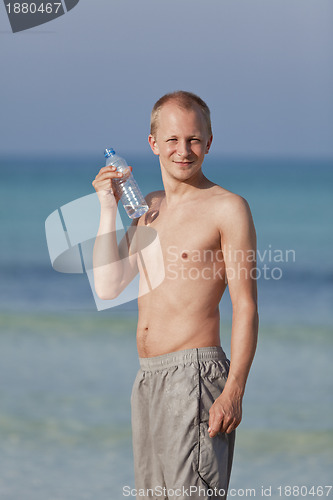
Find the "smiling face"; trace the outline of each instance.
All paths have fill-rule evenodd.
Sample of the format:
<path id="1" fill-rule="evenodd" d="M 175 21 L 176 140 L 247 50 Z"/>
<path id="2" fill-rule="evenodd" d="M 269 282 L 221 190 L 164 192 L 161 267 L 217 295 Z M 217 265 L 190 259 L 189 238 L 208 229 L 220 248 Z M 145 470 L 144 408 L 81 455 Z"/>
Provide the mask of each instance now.
<path id="1" fill-rule="evenodd" d="M 188 180 L 200 172 L 204 157 L 208 153 L 213 137 L 209 135 L 206 122 L 202 112 L 199 106 L 195 105 L 190 109 L 185 109 L 181 107 L 175 102 L 171 101 L 163 105 L 159 112 L 157 124 L 156 135 L 149 135 L 149 142 L 153 152 L 159 156 L 161 165 L 162 173 L 180 181 Z"/>

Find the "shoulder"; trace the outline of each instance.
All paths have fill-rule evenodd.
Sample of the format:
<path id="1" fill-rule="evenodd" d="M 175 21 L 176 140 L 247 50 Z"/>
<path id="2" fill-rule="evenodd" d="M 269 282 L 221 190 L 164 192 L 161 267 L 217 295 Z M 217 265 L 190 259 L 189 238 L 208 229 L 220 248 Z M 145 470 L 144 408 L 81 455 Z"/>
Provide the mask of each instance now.
<path id="1" fill-rule="evenodd" d="M 144 196 L 149 208 L 152 208 L 159 204 L 162 199 L 163 199 L 165 195 L 165 191 L 163 190 L 159 190 L 157 191 L 153 191 Z"/>
<path id="2" fill-rule="evenodd" d="M 137 220 L 137 224 L 141 226 L 146 225 L 147 225 L 147 216 L 151 215 L 154 212 L 159 210 L 159 207 L 162 199 L 164 198 L 165 194 L 164 190 L 160 190 L 158 191 L 154 191 L 147 194 L 144 197 L 149 208 L 149 210 L 138 219 Z"/>
<path id="3" fill-rule="evenodd" d="M 246 199 L 239 195 L 216 185 L 214 188 L 214 192 L 212 198 L 214 204 L 214 208 L 219 212 L 229 213 L 227 214 L 244 215 L 250 213 L 250 208 L 248 203 Z"/>
<path id="4" fill-rule="evenodd" d="M 253 221 L 251 211 L 248 203 L 246 199 L 239 195 L 218 186 L 217 185 L 213 199 L 214 207 L 214 212 L 217 224 L 223 231 L 245 230 L 245 227 L 249 229 L 253 228 Z"/>

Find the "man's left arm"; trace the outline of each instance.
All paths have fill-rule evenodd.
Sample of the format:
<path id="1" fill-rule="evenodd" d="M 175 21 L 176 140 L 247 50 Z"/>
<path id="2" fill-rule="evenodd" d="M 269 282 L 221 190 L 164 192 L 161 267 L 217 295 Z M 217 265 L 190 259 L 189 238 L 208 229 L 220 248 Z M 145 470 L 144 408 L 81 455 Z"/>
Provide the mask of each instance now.
<path id="1" fill-rule="evenodd" d="M 210 409 L 209 426 L 208 430 L 210 437 L 214 437 L 218 432 L 232 432 L 240 423 L 242 416 L 242 402 L 246 383 L 257 345 L 258 325 L 256 275 L 256 234 L 249 206 L 245 200 L 239 196 L 231 194 L 219 206 L 220 210 L 216 211 L 222 221 L 219 225 L 221 234 L 221 242 L 233 312 L 232 323 L 230 368 L 227 380 L 222 393 L 216 400 Z"/>

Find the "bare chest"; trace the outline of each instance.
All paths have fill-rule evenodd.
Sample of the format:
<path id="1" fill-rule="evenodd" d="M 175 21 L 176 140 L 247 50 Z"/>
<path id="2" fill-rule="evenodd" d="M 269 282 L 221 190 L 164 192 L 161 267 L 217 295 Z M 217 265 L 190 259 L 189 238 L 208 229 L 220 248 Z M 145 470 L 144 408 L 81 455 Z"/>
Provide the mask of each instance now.
<path id="1" fill-rule="evenodd" d="M 163 255 L 164 263 L 177 262 L 182 264 L 191 263 L 198 266 L 202 263 L 219 260 L 219 254 L 222 254 L 221 247 L 221 237 L 209 204 L 205 205 L 201 204 L 200 208 L 195 205 L 192 205 L 173 210 L 152 212 L 151 223 L 149 220 L 149 214 L 146 220 L 147 226 L 156 231 L 156 235 Z"/>

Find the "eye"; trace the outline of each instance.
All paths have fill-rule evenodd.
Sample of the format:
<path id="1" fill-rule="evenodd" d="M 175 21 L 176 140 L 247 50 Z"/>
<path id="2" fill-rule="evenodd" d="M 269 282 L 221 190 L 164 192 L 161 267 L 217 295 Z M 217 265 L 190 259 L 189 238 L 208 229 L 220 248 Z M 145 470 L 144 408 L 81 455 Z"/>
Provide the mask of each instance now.
<path id="1" fill-rule="evenodd" d="M 175 138 L 171 138 L 166 141 L 167 142 L 173 142 L 178 140 Z"/>
<path id="2" fill-rule="evenodd" d="M 201 141 L 199 140 L 201 139 L 196 138 L 192 138 L 191 141 L 192 142 L 196 143 Z"/>

